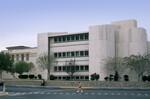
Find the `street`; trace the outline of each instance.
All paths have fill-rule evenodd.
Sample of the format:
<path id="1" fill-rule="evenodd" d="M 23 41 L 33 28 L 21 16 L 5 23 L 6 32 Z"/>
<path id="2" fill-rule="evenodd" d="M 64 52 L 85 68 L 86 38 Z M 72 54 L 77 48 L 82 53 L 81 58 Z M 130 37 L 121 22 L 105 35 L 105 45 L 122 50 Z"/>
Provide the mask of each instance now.
<path id="1" fill-rule="evenodd" d="M 59 88 L 41 87 L 21 87 L 11 86 L 7 86 L 7 87 L 6 91 L 9 92 L 9 96 L 0 97 L 0 99 L 42 99 L 40 98 L 45 99 L 150 99 L 150 89 L 83 89 L 84 91 L 84 93 L 82 94 L 79 93 L 79 94 L 76 93 L 77 89 L 65 89 Z M 1 87 L 0 90 L 2 90 Z"/>

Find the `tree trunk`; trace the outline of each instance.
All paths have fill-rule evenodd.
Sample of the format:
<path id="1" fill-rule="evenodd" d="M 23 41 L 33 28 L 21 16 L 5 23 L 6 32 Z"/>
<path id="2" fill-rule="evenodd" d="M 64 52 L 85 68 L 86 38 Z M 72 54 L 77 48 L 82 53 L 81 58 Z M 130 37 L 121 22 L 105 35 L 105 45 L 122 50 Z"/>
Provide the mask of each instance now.
<path id="1" fill-rule="evenodd" d="M 2 79 L 2 70 L 0 70 L 0 79 Z"/>
<path id="2" fill-rule="evenodd" d="M 47 74 L 47 80 L 50 80 L 50 69 L 48 69 Z"/>

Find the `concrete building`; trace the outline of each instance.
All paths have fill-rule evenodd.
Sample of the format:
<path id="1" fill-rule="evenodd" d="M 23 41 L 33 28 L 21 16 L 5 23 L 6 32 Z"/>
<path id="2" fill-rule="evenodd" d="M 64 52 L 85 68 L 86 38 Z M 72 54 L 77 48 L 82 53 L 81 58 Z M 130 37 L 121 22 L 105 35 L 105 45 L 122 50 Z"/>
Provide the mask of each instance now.
<path id="1" fill-rule="evenodd" d="M 65 67 L 66 61 L 73 60 L 75 60 L 76 66 L 76 70 L 77 70 L 74 74 L 74 79 L 79 80 L 89 80 L 91 74 L 96 73 L 100 75 L 100 80 L 104 80 L 105 77 L 109 75 L 110 74 L 107 74 L 104 67 L 105 67 L 105 61 L 103 61 L 109 57 L 123 57 L 128 56 L 132 54 L 139 54 L 150 53 L 150 44 L 147 40 L 147 36 L 145 28 L 137 27 L 137 23 L 136 20 L 132 19 L 128 20 L 112 22 L 111 24 L 103 25 L 90 26 L 88 31 L 84 32 L 73 33 L 61 32 L 56 32 L 40 33 L 38 34 L 37 47 L 35 50 L 37 57 L 41 54 L 45 52 L 49 52 L 55 56 L 58 62 L 51 72 L 58 80 L 64 80 L 68 74 L 65 70 L 64 65 Z M 45 71 L 42 75 L 46 78 L 47 76 Z M 18 49 L 16 53 L 21 51 L 26 52 Z"/>

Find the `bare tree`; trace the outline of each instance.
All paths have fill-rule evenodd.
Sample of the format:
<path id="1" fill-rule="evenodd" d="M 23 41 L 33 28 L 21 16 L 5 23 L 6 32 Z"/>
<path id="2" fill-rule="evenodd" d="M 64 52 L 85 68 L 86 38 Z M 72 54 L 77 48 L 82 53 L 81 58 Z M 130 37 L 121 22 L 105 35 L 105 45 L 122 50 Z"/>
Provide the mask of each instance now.
<path id="1" fill-rule="evenodd" d="M 135 71 L 135 72 L 138 76 L 138 81 L 141 81 L 141 79 L 143 75 L 147 70 L 148 73 L 150 69 L 149 65 L 150 67 L 150 59 L 149 55 L 146 54 L 142 55 L 138 54 L 140 55 L 131 55 L 128 57 L 123 58 L 125 59 L 126 63 L 128 66 L 128 68 L 129 66 L 131 70 Z"/>
<path id="2" fill-rule="evenodd" d="M 50 72 L 54 65 L 57 63 L 55 57 L 52 55 L 51 54 L 49 58 L 48 58 L 48 54 L 46 53 L 41 54 L 37 59 L 36 62 L 38 64 L 39 68 L 44 69 L 42 70 L 47 70 L 47 80 L 51 79 L 50 78 Z M 48 60 L 49 59 L 49 62 Z"/>
<path id="3" fill-rule="evenodd" d="M 107 72 L 111 73 L 111 71 L 114 75 L 115 73 L 116 81 L 118 81 L 121 74 L 123 74 L 124 71 L 126 71 L 124 70 L 128 68 L 125 64 L 123 60 L 123 58 L 117 57 L 112 57 L 114 58 L 108 57 L 110 58 L 106 59 L 106 62 L 105 67 Z"/>
<path id="4" fill-rule="evenodd" d="M 70 60 L 65 62 L 65 67 L 66 69 L 65 70 L 68 74 L 71 80 L 73 79 L 73 75 L 76 71 L 76 67 L 75 58 L 73 61 L 72 59 Z"/>

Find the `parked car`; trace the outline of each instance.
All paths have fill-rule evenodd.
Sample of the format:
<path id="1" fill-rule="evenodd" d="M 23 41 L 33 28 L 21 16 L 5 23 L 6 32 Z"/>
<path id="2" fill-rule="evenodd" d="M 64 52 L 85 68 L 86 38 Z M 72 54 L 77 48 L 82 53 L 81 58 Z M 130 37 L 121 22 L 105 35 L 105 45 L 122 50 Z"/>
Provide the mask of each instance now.
<path id="1" fill-rule="evenodd" d="M 0 86 L 3 86 L 4 82 L 1 78 L 0 81 Z"/>

